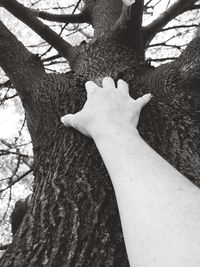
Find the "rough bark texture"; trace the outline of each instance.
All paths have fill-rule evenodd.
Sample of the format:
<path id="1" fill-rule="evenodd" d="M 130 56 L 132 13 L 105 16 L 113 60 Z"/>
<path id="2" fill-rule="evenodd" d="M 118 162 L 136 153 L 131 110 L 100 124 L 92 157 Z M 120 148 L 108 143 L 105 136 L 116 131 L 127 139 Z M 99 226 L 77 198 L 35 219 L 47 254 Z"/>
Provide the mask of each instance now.
<path id="1" fill-rule="evenodd" d="M 0 63 L 17 89 L 24 105 L 28 126 L 33 143 L 34 157 L 34 190 L 31 201 L 31 205 L 11 245 L 0 260 L 0 267 L 37 267 L 41 266 L 60 267 L 129 267 L 128 263 L 115 196 L 108 174 L 93 141 L 72 129 L 67 129 L 60 123 L 60 117 L 65 114 L 77 112 L 83 106 L 86 96 L 84 89 L 84 83 L 91 79 L 99 84 L 104 76 L 111 76 L 116 79 L 123 78 L 130 84 L 130 93 L 132 97 L 137 97 L 147 92 L 151 92 L 154 96 L 150 104 L 143 110 L 139 126 L 139 130 L 144 139 L 158 152 L 182 173 L 199 186 L 200 180 L 200 95 L 199 87 L 200 81 L 200 36 L 194 39 L 180 58 L 172 63 L 156 68 L 151 67 L 138 53 L 112 38 L 100 37 L 91 44 L 83 44 L 73 49 L 73 54 L 71 63 L 72 71 L 65 74 L 46 74 L 39 60 L 25 49 L 17 40 L 4 26 L 0 23 Z M 100 24 L 95 36 L 100 36 L 108 24 L 101 23 L 94 20 L 94 24 Z M 117 17 L 119 12 L 116 7 Z"/>

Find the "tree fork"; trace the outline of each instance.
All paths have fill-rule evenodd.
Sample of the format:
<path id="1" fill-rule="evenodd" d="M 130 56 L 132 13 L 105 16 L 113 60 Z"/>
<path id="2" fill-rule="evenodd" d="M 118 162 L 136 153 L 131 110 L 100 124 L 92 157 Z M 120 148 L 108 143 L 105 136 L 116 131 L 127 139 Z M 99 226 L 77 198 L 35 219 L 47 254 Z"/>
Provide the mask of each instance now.
<path id="1" fill-rule="evenodd" d="M 39 20 L 31 9 L 25 7 L 21 4 L 19 3 L 15 0 L 1 0 L 0 4 L 7 10 L 27 25 L 33 30 L 41 37 L 56 49 L 61 55 L 67 59 L 71 58 L 70 57 L 70 51 L 72 47 L 68 42 L 63 39 L 46 25 Z"/>

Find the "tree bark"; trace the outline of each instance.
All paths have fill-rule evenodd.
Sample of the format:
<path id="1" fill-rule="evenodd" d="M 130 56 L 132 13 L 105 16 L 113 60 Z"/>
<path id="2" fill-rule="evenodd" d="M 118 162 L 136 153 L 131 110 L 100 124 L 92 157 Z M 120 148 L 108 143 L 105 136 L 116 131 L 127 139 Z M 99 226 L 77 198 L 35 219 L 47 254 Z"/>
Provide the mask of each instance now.
<path id="1" fill-rule="evenodd" d="M 65 266 L 70 267 L 129 267 L 128 263 L 117 206 L 113 188 L 108 174 L 93 141 L 73 129 L 64 127 L 60 121 L 60 117 L 68 113 L 74 113 L 80 110 L 86 99 L 84 85 L 87 80 L 92 80 L 99 84 L 104 76 L 112 76 L 115 80 L 122 78 L 130 84 L 130 95 L 135 98 L 149 92 L 153 93 L 153 98 L 148 106 L 142 111 L 139 130 L 143 138 L 159 153 L 175 167 L 197 185 L 200 186 L 200 93 L 199 89 L 200 79 L 200 37 L 196 37 L 190 44 L 184 53 L 175 62 L 154 68 L 145 61 L 143 55 L 113 38 L 100 37 L 91 44 L 83 44 L 73 50 L 73 60 L 71 64 L 72 71 L 64 74 L 49 74 L 45 73 L 40 61 L 23 47 L 19 41 L 0 23 L 0 52 L 0 63 L 17 89 L 22 100 L 25 109 L 29 131 L 33 142 L 34 160 L 34 188 L 30 207 L 20 227 L 14 237 L 13 241 L 0 260 L 0 266 L 11 267 Z"/>

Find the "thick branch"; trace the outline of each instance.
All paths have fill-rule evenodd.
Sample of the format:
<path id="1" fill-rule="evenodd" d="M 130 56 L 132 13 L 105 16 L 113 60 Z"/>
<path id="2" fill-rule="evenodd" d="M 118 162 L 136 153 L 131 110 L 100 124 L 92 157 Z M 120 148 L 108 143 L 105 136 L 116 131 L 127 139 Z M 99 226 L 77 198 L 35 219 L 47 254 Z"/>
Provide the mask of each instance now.
<path id="1" fill-rule="evenodd" d="M 41 37 L 53 47 L 64 57 L 68 59 L 69 59 L 70 55 L 70 49 L 72 46 L 67 42 L 63 39 L 56 33 L 43 23 L 37 18 L 36 17 L 33 11 L 25 7 L 21 4 L 19 3 L 15 0 L 0 0 L 0 4 L 12 14 L 23 22 L 27 25 Z"/>
<path id="2" fill-rule="evenodd" d="M 1 21 L 0 22 L 0 65 L 8 76 L 14 85 L 18 92 L 21 97 L 25 95 L 30 88 L 30 83 L 33 82 L 28 75 L 31 73 L 32 80 L 39 79 L 45 72 L 42 64 L 37 56 L 29 52 L 17 38 L 5 27 Z"/>
<path id="3" fill-rule="evenodd" d="M 39 17 L 45 20 L 58 22 L 65 23 L 89 23 L 89 24 L 91 23 L 89 14 L 86 12 L 82 12 L 79 14 L 65 14 L 67 15 L 59 14 L 53 14 L 46 12 L 35 10 L 33 10 L 33 11 L 37 17 Z"/>
<path id="4" fill-rule="evenodd" d="M 120 17 L 117 21 L 115 27 L 115 33 L 119 32 L 120 35 L 122 40 L 128 44 L 128 45 L 133 47 L 138 50 L 142 50 L 143 52 L 143 46 L 142 27 L 142 23 L 143 11 L 144 1 L 142 0 L 136 0 L 134 4 L 127 6 L 123 4 L 121 16 Z"/>
<path id="5" fill-rule="evenodd" d="M 173 4 L 163 13 L 151 23 L 143 28 L 143 33 L 145 45 L 149 43 L 158 32 L 169 22 L 177 16 L 181 14 L 186 8 L 187 7 L 196 2 L 198 0 L 178 0 Z"/>
<path id="6" fill-rule="evenodd" d="M 188 11 L 200 9 L 200 4 L 196 5 L 192 5 L 188 7 L 185 11 Z"/>

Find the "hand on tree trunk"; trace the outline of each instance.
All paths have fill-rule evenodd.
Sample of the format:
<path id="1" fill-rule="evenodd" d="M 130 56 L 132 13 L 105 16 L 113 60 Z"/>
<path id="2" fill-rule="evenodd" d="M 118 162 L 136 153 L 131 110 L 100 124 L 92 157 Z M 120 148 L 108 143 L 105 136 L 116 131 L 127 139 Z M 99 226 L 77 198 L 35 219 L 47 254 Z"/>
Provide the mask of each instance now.
<path id="1" fill-rule="evenodd" d="M 136 128 L 138 123 L 140 112 L 143 106 L 147 104 L 151 98 L 151 94 L 147 94 L 136 100 L 132 99 L 129 95 L 127 83 L 119 79 L 116 89 L 114 81 L 107 77 L 102 80 L 103 88 L 98 87 L 94 82 L 86 82 L 86 87 L 88 98 L 82 110 L 74 115 L 66 115 L 61 119 L 65 126 L 71 126 L 85 134 L 93 138 L 108 171 L 114 188 L 117 200 L 128 257 L 131 267 L 151 266 L 156 267 L 178 266 L 197 267 L 200 265 L 199 247 L 200 245 L 200 230 L 199 226 L 200 214 L 199 208 L 200 198 L 200 192 L 198 188 L 190 182 L 150 147 L 144 141 L 137 132 Z"/>
<path id="2" fill-rule="evenodd" d="M 138 132 L 136 128 L 138 123 L 139 117 L 142 107 L 146 105 L 151 99 L 151 94 L 147 94 L 141 97 L 136 100 L 130 97 L 129 92 L 128 84 L 122 80 L 118 80 L 116 88 L 113 78 L 107 77 L 102 80 L 103 87 L 98 87 L 94 82 L 90 81 L 86 83 L 87 99 L 86 103 L 81 111 L 75 114 L 68 114 L 61 118 L 61 120 L 66 127 L 72 127 L 78 130 L 85 135 L 91 137 L 96 140 L 98 136 L 107 135 L 111 135 L 114 128 L 115 129 L 124 130 L 126 133 L 127 128 L 134 132 Z"/>

